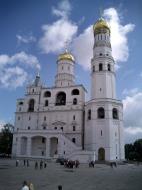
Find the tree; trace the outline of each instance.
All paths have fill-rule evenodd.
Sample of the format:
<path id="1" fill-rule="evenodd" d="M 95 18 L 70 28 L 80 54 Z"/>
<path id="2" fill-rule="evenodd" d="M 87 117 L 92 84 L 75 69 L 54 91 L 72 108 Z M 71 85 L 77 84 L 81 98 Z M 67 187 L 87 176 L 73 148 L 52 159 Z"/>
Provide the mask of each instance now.
<path id="1" fill-rule="evenodd" d="M 8 123 L 4 125 L 2 131 L 2 133 L 0 139 L 0 153 L 4 153 L 8 155 L 10 155 L 12 151 L 12 147 L 13 133 L 14 126 L 11 124 Z"/>
<path id="2" fill-rule="evenodd" d="M 140 139 L 136 140 L 133 144 L 126 144 L 125 147 L 125 158 L 128 160 L 133 160 L 142 161 L 142 139 Z"/>

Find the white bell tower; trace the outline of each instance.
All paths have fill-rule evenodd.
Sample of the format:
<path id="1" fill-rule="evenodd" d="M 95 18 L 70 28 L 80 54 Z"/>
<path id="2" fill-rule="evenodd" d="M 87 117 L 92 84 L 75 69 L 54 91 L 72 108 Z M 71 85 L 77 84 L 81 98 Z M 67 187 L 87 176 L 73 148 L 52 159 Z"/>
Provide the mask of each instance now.
<path id="1" fill-rule="evenodd" d="M 111 53 L 110 32 L 110 30 L 106 22 L 101 18 L 94 26 L 93 31 L 94 29 L 94 42 L 93 53 L 93 57 L 91 61 L 91 75 L 92 81 L 91 79 L 92 84 L 91 89 L 91 99 L 102 98 L 110 98 L 114 99 L 116 98 L 115 81 L 114 61 L 114 60 Z"/>
<path id="2" fill-rule="evenodd" d="M 91 61 L 91 99 L 86 104 L 85 111 L 86 115 L 85 120 L 85 148 L 95 152 L 95 156 L 96 160 L 103 161 L 120 160 L 124 160 L 124 153 L 123 130 L 123 106 L 120 100 L 117 100 L 116 98 L 115 79 L 114 60 L 112 56 L 111 50 L 110 33 L 110 29 L 106 21 L 102 17 L 94 24 L 93 28 L 94 38 L 93 57 Z"/>

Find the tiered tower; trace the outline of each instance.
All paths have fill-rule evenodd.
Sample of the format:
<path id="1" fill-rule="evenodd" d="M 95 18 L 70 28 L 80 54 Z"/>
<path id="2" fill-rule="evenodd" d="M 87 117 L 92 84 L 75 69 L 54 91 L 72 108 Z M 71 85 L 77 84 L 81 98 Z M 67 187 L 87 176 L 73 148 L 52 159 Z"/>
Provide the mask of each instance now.
<path id="1" fill-rule="evenodd" d="M 112 56 L 111 49 L 110 34 L 110 29 L 106 21 L 102 17 L 93 25 L 94 40 L 93 53 L 93 57 L 91 61 L 91 100 L 87 103 L 86 107 L 86 111 L 85 140 L 85 145 L 86 149 L 95 151 L 96 160 L 119 160 L 124 158 L 123 132 L 123 122 L 122 103 L 118 100 L 116 98 L 115 79 L 114 60 Z"/>

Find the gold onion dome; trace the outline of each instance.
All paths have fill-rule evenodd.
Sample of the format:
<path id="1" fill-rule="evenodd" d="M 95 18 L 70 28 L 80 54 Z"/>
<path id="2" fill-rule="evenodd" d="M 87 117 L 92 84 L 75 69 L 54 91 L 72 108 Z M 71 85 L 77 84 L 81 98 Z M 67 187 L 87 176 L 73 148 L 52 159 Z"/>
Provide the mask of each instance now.
<path id="1" fill-rule="evenodd" d="M 64 60 L 68 60 L 74 62 L 75 62 L 75 59 L 73 55 L 66 50 L 64 53 L 59 55 L 57 60 L 59 61 Z"/>
<path id="2" fill-rule="evenodd" d="M 103 18 L 101 18 L 94 24 L 93 29 L 94 33 L 100 33 L 102 31 L 109 30 L 109 34 L 110 32 L 110 28 L 107 23 Z"/>

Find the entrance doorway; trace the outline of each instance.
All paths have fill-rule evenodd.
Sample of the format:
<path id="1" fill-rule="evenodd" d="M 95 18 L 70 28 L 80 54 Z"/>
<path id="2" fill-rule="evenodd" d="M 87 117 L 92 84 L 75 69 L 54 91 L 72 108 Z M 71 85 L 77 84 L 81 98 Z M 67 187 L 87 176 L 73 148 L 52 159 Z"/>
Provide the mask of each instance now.
<path id="1" fill-rule="evenodd" d="M 98 160 L 100 161 L 104 161 L 105 159 L 105 149 L 103 148 L 99 148 L 98 153 Z"/>
<path id="2" fill-rule="evenodd" d="M 50 156 L 53 157 L 58 154 L 58 138 L 54 137 L 53 136 L 50 140 Z"/>

